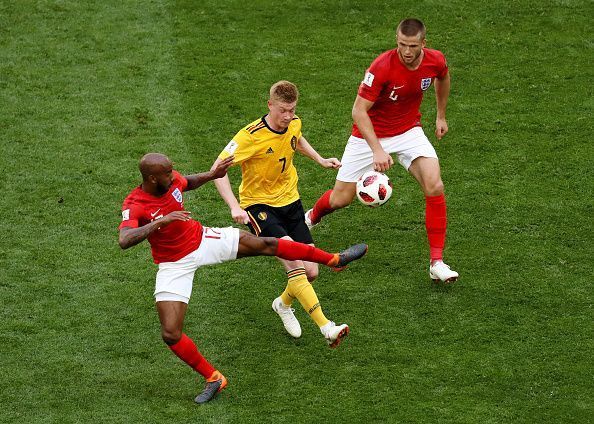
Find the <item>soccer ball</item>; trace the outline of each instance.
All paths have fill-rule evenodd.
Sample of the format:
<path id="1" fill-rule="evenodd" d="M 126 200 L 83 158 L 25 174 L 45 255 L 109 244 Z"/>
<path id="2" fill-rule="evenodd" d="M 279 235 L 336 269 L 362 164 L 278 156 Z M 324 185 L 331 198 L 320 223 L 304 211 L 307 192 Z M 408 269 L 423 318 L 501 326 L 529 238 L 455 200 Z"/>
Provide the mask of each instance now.
<path id="1" fill-rule="evenodd" d="M 368 171 L 360 177 L 356 184 L 356 193 L 359 200 L 365 205 L 372 207 L 380 206 L 388 201 L 392 194 L 392 184 L 387 175 L 374 171 Z"/>

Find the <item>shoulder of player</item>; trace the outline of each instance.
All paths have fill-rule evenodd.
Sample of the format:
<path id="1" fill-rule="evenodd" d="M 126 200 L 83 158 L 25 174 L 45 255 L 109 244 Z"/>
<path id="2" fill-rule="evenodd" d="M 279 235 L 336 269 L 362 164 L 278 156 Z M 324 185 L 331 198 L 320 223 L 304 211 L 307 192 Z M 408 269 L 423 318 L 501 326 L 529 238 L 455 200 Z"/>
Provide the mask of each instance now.
<path id="1" fill-rule="evenodd" d="M 299 134 L 301 132 L 302 126 L 302 122 L 300 118 L 296 115 L 295 115 L 289 125 L 288 132 L 289 133 L 295 136 Z"/>
<path id="2" fill-rule="evenodd" d="M 428 48 L 424 48 L 423 50 L 426 58 L 433 61 L 440 61 L 445 60 L 445 56 L 444 55 L 441 51 L 433 49 Z"/>
<path id="3" fill-rule="evenodd" d="M 249 124 L 244 127 L 240 132 L 244 132 L 248 134 L 253 134 L 258 131 L 266 127 L 263 117 L 253 121 Z"/>
<path id="4" fill-rule="evenodd" d="M 395 60 L 399 62 L 397 50 L 393 49 L 384 52 L 377 56 L 373 61 L 369 67 L 368 71 L 373 73 L 374 76 L 383 75 L 390 72 L 394 64 Z"/>
<path id="5" fill-rule="evenodd" d="M 397 49 L 390 49 L 379 54 L 374 60 L 375 61 L 380 61 L 389 60 L 392 56 L 397 55 Z"/>
<path id="6" fill-rule="evenodd" d="M 173 177 L 173 182 L 174 184 L 177 182 L 181 183 L 187 178 L 179 172 L 175 170 L 172 171 Z"/>
<path id="7" fill-rule="evenodd" d="M 141 188 L 140 184 L 139 186 L 137 186 L 131 191 L 129 193 L 124 200 L 123 204 L 125 205 L 130 204 L 134 204 L 146 194 Z"/>
<path id="8" fill-rule="evenodd" d="M 149 199 L 149 195 L 145 192 L 138 186 L 130 192 L 123 202 L 122 206 L 122 210 L 134 210 L 138 213 L 143 213 L 145 208 L 144 206 Z"/>

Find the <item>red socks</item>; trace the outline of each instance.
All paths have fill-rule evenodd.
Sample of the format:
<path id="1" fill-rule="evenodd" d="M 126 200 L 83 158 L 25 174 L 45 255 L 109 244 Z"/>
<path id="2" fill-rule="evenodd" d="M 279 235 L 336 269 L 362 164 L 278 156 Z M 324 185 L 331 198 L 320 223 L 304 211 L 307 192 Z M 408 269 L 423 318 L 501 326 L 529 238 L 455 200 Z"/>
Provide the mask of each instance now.
<path id="1" fill-rule="evenodd" d="M 332 188 L 323 194 L 317 201 L 313 207 L 312 211 L 310 215 L 310 218 L 313 224 L 317 224 L 322 218 L 324 216 L 334 211 L 334 210 L 330 205 L 330 197 L 332 193 Z"/>
<path id="2" fill-rule="evenodd" d="M 447 222 L 446 203 L 444 194 L 436 196 L 426 196 L 426 208 L 425 221 L 430 250 L 430 261 L 441 260 L 443 256 L 443 251 L 445 243 Z"/>
<path id="3" fill-rule="evenodd" d="M 300 260 L 319 263 L 326 265 L 334 258 L 334 255 L 312 246 L 284 239 L 279 239 L 277 250 L 274 256 L 289 260 Z"/>
<path id="4" fill-rule="evenodd" d="M 175 344 L 168 347 L 183 361 L 200 374 L 206 379 L 212 376 L 216 369 L 202 356 L 194 342 L 183 332 L 181 339 Z"/>

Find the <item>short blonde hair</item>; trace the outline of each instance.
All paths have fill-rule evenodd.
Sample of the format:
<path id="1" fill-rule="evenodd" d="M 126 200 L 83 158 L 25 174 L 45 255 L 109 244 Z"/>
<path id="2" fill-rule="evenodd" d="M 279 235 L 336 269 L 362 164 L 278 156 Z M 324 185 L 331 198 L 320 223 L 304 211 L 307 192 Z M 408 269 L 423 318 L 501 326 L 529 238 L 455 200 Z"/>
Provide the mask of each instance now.
<path id="1" fill-rule="evenodd" d="M 299 93 L 296 85 L 288 81 L 282 80 L 272 85 L 270 89 L 270 100 L 275 100 L 280 101 L 286 103 L 292 103 L 298 101 Z"/>

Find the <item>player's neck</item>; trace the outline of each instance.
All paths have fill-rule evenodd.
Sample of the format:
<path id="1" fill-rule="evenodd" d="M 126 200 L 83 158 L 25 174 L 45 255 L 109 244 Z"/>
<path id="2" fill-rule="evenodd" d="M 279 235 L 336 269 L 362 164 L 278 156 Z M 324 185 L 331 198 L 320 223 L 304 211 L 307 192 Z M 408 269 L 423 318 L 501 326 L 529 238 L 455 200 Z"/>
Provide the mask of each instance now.
<path id="1" fill-rule="evenodd" d="M 264 120 L 266 125 L 275 132 L 280 133 L 282 133 L 287 130 L 287 128 L 274 122 L 274 121 L 270 119 L 270 115 L 266 115 L 263 119 Z"/>
<path id="2" fill-rule="evenodd" d="M 141 190 L 155 197 L 160 197 L 165 193 L 159 193 L 157 192 L 157 188 L 153 185 L 149 183 L 143 182 L 141 185 Z"/>
<path id="3" fill-rule="evenodd" d="M 424 49 L 423 51 L 422 49 L 420 54 L 416 60 L 410 64 L 405 63 L 399 53 L 398 57 L 403 66 L 404 66 L 409 70 L 413 71 L 419 68 L 420 65 L 424 57 Z"/>

